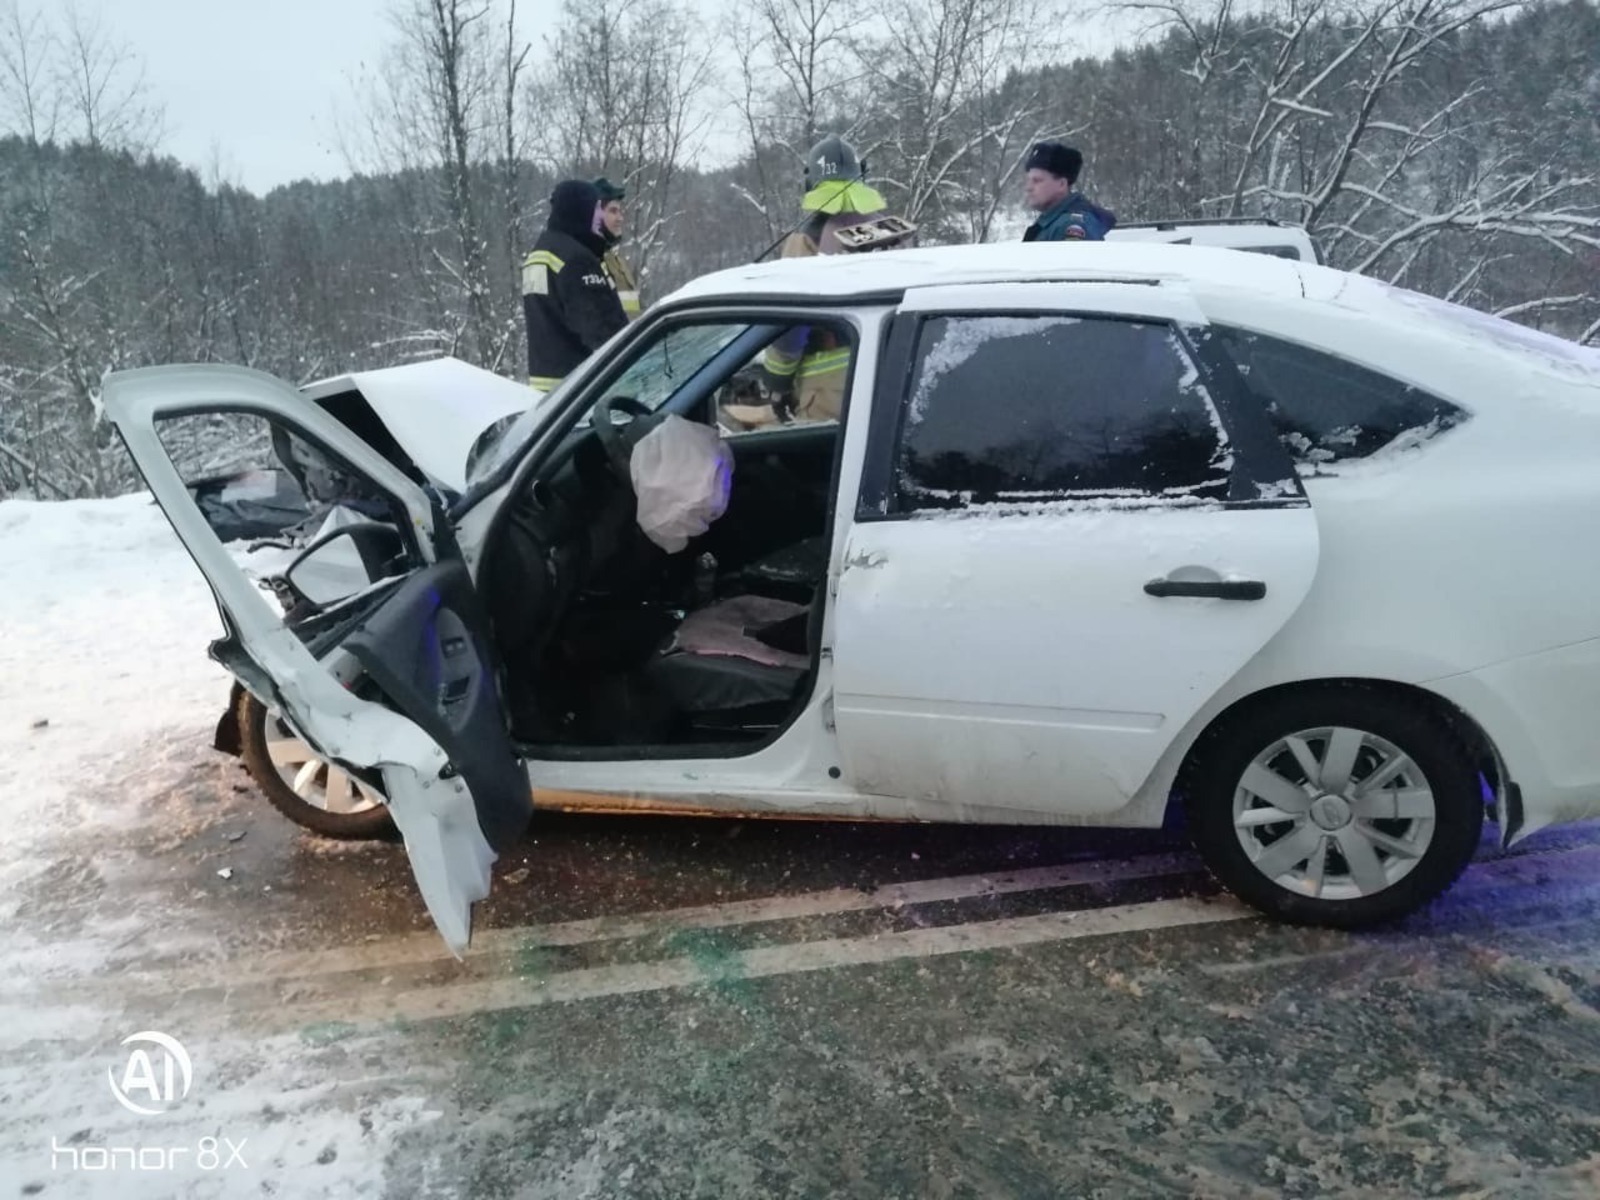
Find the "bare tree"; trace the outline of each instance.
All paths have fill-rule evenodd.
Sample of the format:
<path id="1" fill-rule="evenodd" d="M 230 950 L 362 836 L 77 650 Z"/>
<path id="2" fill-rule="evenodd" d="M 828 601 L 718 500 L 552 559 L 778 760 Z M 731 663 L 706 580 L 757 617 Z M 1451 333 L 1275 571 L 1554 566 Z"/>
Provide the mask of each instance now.
<path id="1" fill-rule="evenodd" d="M 751 145 L 776 145 L 789 153 L 797 165 L 825 130 L 849 138 L 856 136 L 867 116 L 859 104 L 866 71 L 857 52 L 862 15 L 839 0 L 759 0 L 748 8 L 735 11 L 736 46 L 741 58 L 741 118 L 751 135 Z"/>
<path id="2" fill-rule="evenodd" d="M 501 124 L 500 133 L 502 147 L 501 176 L 508 245 L 512 253 L 507 255 L 513 289 L 520 287 L 520 274 L 516 256 L 524 242 L 523 207 L 521 188 L 521 142 L 519 136 L 518 103 L 521 78 L 532 46 L 520 40 L 517 31 L 516 0 L 509 0 L 500 59 L 498 110 Z"/>
<path id="3" fill-rule="evenodd" d="M 144 152 L 154 147 L 160 136 L 161 116 L 158 108 L 150 102 L 142 65 L 128 45 L 108 30 L 100 13 L 87 17 L 71 3 L 64 9 L 59 72 L 61 96 L 76 125 L 75 133 L 93 148 L 109 147 Z"/>
<path id="4" fill-rule="evenodd" d="M 462 0 L 426 0 L 425 8 L 412 16 L 411 29 L 421 56 L 422 76 L 435 128 L 437 154 L 442 163 L 450 215 L 459 248 L 459 267 L 438 256 L 440 265 L 453 274 L 465 298 L 472 340 L 471 349 L 475 362 L 492 363 L 499 359 L 485 249 L 474 192 L 472 166 L 488 97 L 481 43 L 473 26 L 486 22 L 488 8 L 466 6 Z"/>
<path id="5" fill-rule="evenodd" d="M 42 9 L 27 11 L 15 0 L 0 11 L 0 122 L 0 129 L 16 132 L 34 146 L 53 140 L 56 133 L 59 110 L 59 96 L 52 78 L 55 38 Z"/>
<path id="6" fill-rule="evenodd" d="M 11 267 L 0 289 L 0 337 L 19 366 L 8 369 L 6 409 L 0 431 L 12 469 L 26 469 L 29 487 L 61 494 L 102 495 L 114 490 L 128 475 L 127 464 L 111 450 L 108 431 L 97 419 L 99 373 L 125 355 L 131 325 L 159 326 L 163 307 L 169 334 L 174 328 L 170 262 L 160 241 L 131 249 L 123 232 L 141 220 L 136 199 L 114 187 L 115 167 L 101 151 L 148 151 L 159 134 L 159 110 L 147 99 L 139 60 L 99 19 L 87 20 L 71 8 L 61 11 L 55 28 L 42 10 L 28 12 L 13 3 L 0 18 L 0 112 L 23 139 L 16 161 L 29 186 L 16 192 L 15 206 L 0 219 L 0 263 Z M 82 187 L 67 187 L 54 139 L 64 134 L 89 148 Z M 161 281 L 144 297 L 126 286 L 129 258 L 137 258 L 140 282 Z"/>
<path id="7" fill-rule="evenodd" d="M 482 166 L 499 155 L 494 142 L 498 123 L 491 0 L 405 0 L 392 14 L 396 34 L 377 80 L 368 84 L 357 134 L 345 144 L 351 162 L 390 177 L 409 235 L 408 275 L 421 287 L 422 330 L 408 321 L 389 344 L 424 351 L 441 349 L 491 368 L 499 366 L 513 343 L 506 323 L 498 319 L 508 282 L 498 294 L 490 274 L 486 220 L 491 201 Z"/>
<path id="8" fill-rule="evenodd" d="M 1281 41 L 1270 72 L 1261 78 L 1261 100 L 1235 181 L 1230 210 L 1236 216 L 1249 196 L 1298 204 L 1306 224 L 1318 225 L 1344 190 L 1364 151 L 1380 140 L 1397 136 L 1400 148 L 1384 155 L 1395 173 L 1432 143 L 1434 130 L 1464 99 L 1456 96 L 1417 126 L 1381 120 L 1384 101 L 1429 55 L 1447 50 L 1450 39 L 1464 27 L 1521 4 L 1523 0 L 1366 0 L 1335 9 L 1330 0 L 1293 0 L 1287 20 L 1275 31 Z M 1335 136 L 1318 140 L 1326 148 L 1314 159 L 1288 152 L 1305 144 L 1308 125 L 1326 123 Z M 1308 66 L 1306 43 L 1312 39 L 1335 45 L 1319 64 Z M 1335 92 L 1352 93 L 1356 102 L 1332 107 Z"/>
<path id="9" fill-rule="evenodd" d="M 829 131 L 851 136 L 862 117 L 845 114 L 850 92 L 862 79 L 861 66 L 850 53 L 849 32 L 853 17 L 841 0 L 762 0 L 751 10 L 760 26 L 761 42 L 770 58 L 772 71 L 783 85 L 774 100 L 773 131 L 781 142 L 786 134 L 797 159 L 822 134 L 824 124 L 846 123 Z"/>
<path id="10" fill-rule="evenodd" d="M 680 277 L 686 277 L 667 240 L 670 222 L 678 216 L 676 185 L 680 176 L 701 151 L 709 118 L 702 103 L 711 79 L 712 45 L 702 32 L 698 16 L 677 0 L 566 0 L 560 24 L 548 43 L 549 60 L 531 82 L 529 110 L 538 114 L 532 143 L 552 174 L 604 174 L 628 186 L 631 198 L 633 256 L 646 286 L 661 265 Z"/>
<path id="11" fill-rule="evenodd" d="M 25 274 L 9 308 L 23 342 L 31 342 L 44 352 L 33 360 L 51 363 L 42 379 L 33 435 L 36 453 L 43 451 L 64 469 L 70 485 L 79 495 L 107 495 L 108 467 L 101 452 L 107 440 L 97 426 L 98 360 L 102 353 L 95 345 L 96 322 L 79 314 L 94 281 L 92 277 L 63 276 L 36 247 L 26 230 L 16 232 L 17 251 Z"/>
<path id="12" fill-rule="evenodd" d="M 876 35 L 858 39 L 854 45 L 871 81 L 875 112 L 872 147 L 906 217 L 919 223 L 932 217 L 953 234 L 981 240 L 987 235 L 1006 184 L 1015 173 L 1028 143 L 1045 131 L 1045 80 L 1031 69 L 1046 62 L 1059 45 L 1050 31 L 1056 28 L 1059 6 L 1052 0 L 882 0 Z"/>
<path id="13" fill-rule="evenodd" d="M 854 140 L 868 115 L 860 93 L 865 74 L 856 52 L 851 27 L 860 22 L 859 14 L 840 0 L 757 0 L 753 5 L 730 7 L 727 20 L 732 51 L 740 66 L 732 87 L 723 89 L 737 114 L 757 191 L 744 196 L 766 220 L 769 237 L 786 228 L 793 217 L 783 199 L 791 195 L 807 150 L 825 130 Z"/>
<path id="14" fill-rule="evenodd" d="M 1138 0 L 1123 7 L 1152 13 L 1164 35 L 1178 38 L 1194 53 L 1195 79 L 1228 81 L 1232 110 L 1210 118 L 1211 134 L 1195 139 L 1193 171 L 1211 190 L 1202 203 L 1235 217 L 1259 215 L 1291 219 L 1310 229 L 1334 264 L 1406 282 L 1442 237 L 1475 238 L 1479 247 L 1446 295 L 1472 296 L 1505 239 L 1529 239 L 1568 256 L 1595 248 L 1600 212 L 1594 201 L 1599 172 L 1563 170 L 1561 153 L 1530 154 L 1524 138 L 1507 141 L 1498 131 L 1498 114 L 1484 103 L 1492 81 L 1447 69 L 1462 50 L 1464 35 L 1524 6 L 1523 0 L 1292 0 L 1243 15 L 1234 0 Z M 1559 307 L 1543 304 L 1514 310 L 1521 316 Z"/>

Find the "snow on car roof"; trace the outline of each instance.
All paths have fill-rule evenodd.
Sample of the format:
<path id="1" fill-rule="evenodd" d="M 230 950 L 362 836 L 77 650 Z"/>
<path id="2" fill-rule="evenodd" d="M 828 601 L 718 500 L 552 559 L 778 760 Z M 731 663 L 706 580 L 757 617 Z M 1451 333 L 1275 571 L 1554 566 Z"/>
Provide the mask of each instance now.
<path id="1" fill-rule="evenodd" d="M 1402 327 L 1479 358 L 1492 354 L 1520 370 L 1531 366 L 1561 374 L 1590 389 L 1600 382 L 1600 350 L 1587 348 L 1366 277 L 1322 265 L 1225 248 L 1129 241 L 1089 243 L 995 243 L 776 260 L 723 270 L 694 279 L 665 302 L 808 298 L 845 300 L 900 295 L 913 288 L 1022 282 L 1119 281 L 1172 284 L 1191 291 L 1200 301 L 1247 298 L 1281 310 L 1285 305 L 1353 313 L 1391 329 Z"/>
<path id="2" fill-rule="evenodd" d="M 908 288 L 968 283 L 1087 280 L 1167 281 L 1243 289 L 1288 299 L 1304 296 L 1301 266 L 1289 260 L 1217 248 L 1132 242 L 1100 243 L 1008 243 L 897 250 L 865 254 L 824 256 L 770 261 L 722 270 L 691 281 L 668 298 L 672 301 L 769 296 L 843 297 L 902 292 Z"/>

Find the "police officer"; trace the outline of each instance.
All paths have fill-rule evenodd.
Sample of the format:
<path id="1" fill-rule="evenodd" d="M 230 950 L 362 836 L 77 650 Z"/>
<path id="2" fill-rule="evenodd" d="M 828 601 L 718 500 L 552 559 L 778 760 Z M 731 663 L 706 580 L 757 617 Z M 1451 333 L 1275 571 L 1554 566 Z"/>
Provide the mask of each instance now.
<path id="1" fill-rule="evenodd" d="M 523 265 L 524 312 L 528 338 L 529 384 L 538 391 L 551 391 L 577 365 L 628 323 L 617 288 L 601 263 L 608 246 L 601 233 L 603 218 L 600 196 L 594 184 L 582 179 L 560 182 L 551 194 L 548 224 Z"/>
<path id="2" fill-rule="evenodd" d="M 608 245 L 602 260 L 603 266 L 616 288 L 625 313 L 630 321 L 637 319 L 642 310 L 640 295 L 637 279 L 631 268 L 622 257 L 618 248 L 622 239 L 626 218 L 624 203 L 626 192 L 624 187 L 614 184 L 604 177 L 594 180 L 599 195 L 603 213 L 601 235 Z"/>
<path id="3" fill-rule="evenodd" d="M 1104 240 L 1106 234 L 1116 223 L 1115 215 L 1088 200 L 1075 188 L 1083 166 L 1083 156 L 1077 149 L 1058 142 L 1042 142 L 1034 145 L 1025 163 L 1024 193 L 1028 206 L 1040 215 L 1024 234 L 1023 241 Z"/>

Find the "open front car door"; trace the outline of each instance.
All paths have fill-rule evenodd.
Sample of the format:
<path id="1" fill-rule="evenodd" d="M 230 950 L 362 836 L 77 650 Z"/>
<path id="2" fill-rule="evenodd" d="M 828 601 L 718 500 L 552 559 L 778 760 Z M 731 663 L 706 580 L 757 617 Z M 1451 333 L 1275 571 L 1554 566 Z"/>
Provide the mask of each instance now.
<path id="1" fill-rule="evenodd" d="M 153 368 L 110 374 L 103 384 L 104 407 L 148 486 L 214 592 L 226 632 L 210 651 L 257 698 L 276 711 L 330 764 L 381 790 L 400 830 L 424 900 L 445 941 L 459 957 L 469 942 L 472 903 L 488 895 L 492 861 L 522 836 L 532 811 L 531 787 L 506 731 L 488 622 L 445 519 L 423 486 L 290 386 L 270 376 L 242 368 L 203 365 Z M 210 526 L 184 480 L 221 453 L 294 475 L 311 501 L 312 521 L 297 533 L 306 544 L 286 573 L 290 613 L 281 613 Z"/>

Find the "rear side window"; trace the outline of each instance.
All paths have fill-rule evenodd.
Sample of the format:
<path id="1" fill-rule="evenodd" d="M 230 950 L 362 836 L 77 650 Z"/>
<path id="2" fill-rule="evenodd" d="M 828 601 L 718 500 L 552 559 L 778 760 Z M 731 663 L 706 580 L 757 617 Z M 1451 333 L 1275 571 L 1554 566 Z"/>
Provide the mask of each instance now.
<path id="1" fill-rule="evenodd" d="M 1124 497 L 1135 501 L 1226 499 L 1232 458 L 1210 398 L 1177 334 L 1163 324 L 1053 316 L 951 316 L 926 319 L 920 330 L 910 394 L 896 456 L 895 486 L 898 511 L 1081 497 Z"/>
<path id="2" fill-rule="evenodd" d="M 1298 467 L 1314 469 L 1324 464 L 1366 458 L 1380 451 L 1416 447 L 1467 419 L 1467 412 L 1410 385 L 1331 355 L 1265 335 L 1224 327 L 1213 327 L 1212 332 L 1220 339 L 1239 368 L 1245 388 L 1261 403 Z"/>

